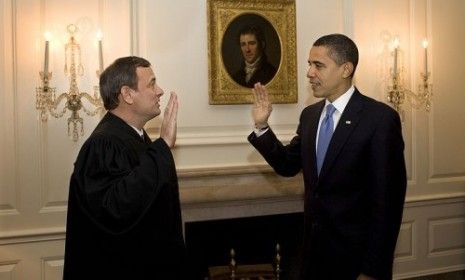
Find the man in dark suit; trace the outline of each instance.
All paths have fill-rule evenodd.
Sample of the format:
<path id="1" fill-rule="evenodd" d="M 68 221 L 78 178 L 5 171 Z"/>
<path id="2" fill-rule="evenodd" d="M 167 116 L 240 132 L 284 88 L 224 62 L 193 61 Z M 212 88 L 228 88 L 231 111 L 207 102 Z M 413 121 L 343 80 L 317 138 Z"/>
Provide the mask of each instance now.
<path id="1" fill-rule="evenodd" d="M 261 29 L 256 26 L 249 26 L 247 25 L 240 30 L 238 38 L 244 60 L 239 70 L 233 74 L 232 78 L 239 84 L 245 87 L 253 88 L 254 84 L 259 82 L 265 84 L 272 80 L 276 72 L 276 68 L 268 62 L 265 52 L 266 44 L 265 38 Z"/>
<path id="2" fill-rule="evenodd" d="M 293 176 L 303 169 L 305 190 L 304 217 L 304 237 L 301 279 L 358 279 L 392 279 L 393 256 L 401 222 L 406 189 L 406 172 L 403 152 L 404 148 L 400 119 L 397 113 L 387 105 L 363 95 L 353 86 L 352 81 L 358 61 L 358 51 L 354 42 L 342 34 L 333 34 L 319 38 L 310 50 L 308 62 L 309 68 L 307 73 L 314 96 L 324 99 L 305 108 L 302 113 L 295 137 L 285 146 L 279 141 L 267 123 L 272 110 L 266 88 L 260 84 L 256 84 L 254 89 L 255 103 L 252 111 L 256 129 L 249 137 L 250 141 L 277 173 L 283 176 Z"/>

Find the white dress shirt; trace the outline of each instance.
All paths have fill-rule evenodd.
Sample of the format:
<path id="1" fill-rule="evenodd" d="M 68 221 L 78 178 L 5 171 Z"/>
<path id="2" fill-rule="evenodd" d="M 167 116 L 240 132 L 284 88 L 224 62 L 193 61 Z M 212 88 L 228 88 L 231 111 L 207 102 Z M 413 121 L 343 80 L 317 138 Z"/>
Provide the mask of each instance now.
<path id="1" fill-rule="evenodd" d="M 332 103 L 336 110 L 334 112 L 332 116 L 333 120 L 333 131 L 335 130 L 343 112 L 355 90 L 355 87 L 352 85 L 344 94 L 339 97 L 334 101 Z M 320 116 L 320 118 L 316 137 L 315 146 L 316 144 L 315 149 L 317 148 L 318 144 L 318 140 L 320 127 L 323 120 L 326 114 L 327 106 L 327 105 L 331 103 L 328 99 L 326 99 L 324 108 Z"/>

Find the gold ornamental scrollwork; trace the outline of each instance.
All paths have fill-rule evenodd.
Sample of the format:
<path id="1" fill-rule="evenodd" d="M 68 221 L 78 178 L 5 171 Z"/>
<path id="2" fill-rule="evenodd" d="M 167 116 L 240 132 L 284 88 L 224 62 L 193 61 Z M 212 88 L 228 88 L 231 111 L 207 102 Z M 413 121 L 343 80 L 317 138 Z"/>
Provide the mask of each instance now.
<path id="1" fill-rule="evenodd" d="M 234 36 L 226 32 L 241 23 L 237 21 L 249 16 L 260 18 L 271 26 L 269 33 L 276 34 L 276 40 L 269 42 L 267 37 L 268 50 L 279 50 L 279 55 L 275 55 L 274 61 L 278 61 L 275 66 L 276 72 L 271 80 L 266 84 L 273 103 L 297 103 L 297 97 L 296 31 L 295 12 L 295 0 L 208 0 L 207 4 L 208 22 L 209 85 L 209 104 L 245 104 L 253 102 L 252 90 L 248 87 L 242 86 L 233 79 L 231 73 L 232 66 L 227 65 L 226 61 L 236 62 L 242 58 L 233 58 L 229 56 L 232 51 L 224 52 L 222 43 L 232 41 L 225 36 Z M 238 49 L 233 55 L 240 54 L 240 47 L 237 41 L 237 45 L 229 44 L 225 47 Z"/>

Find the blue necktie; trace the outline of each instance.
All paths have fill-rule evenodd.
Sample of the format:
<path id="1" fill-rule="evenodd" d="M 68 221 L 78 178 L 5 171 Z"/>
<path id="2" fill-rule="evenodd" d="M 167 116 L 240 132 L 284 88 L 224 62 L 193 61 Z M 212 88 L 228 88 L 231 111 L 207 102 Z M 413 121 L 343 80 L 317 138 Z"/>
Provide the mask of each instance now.
<path id="1" fill-rule="evenodd" d="M 322 167 L 327 149 L 333 133 L 334 127 L 332 115 L 336 109 L 332 104 L 328 104 L 326 108 L 326 114 L 321 124 L 319 132 L 317 148 L 317 163 L 318 175 Z"/>

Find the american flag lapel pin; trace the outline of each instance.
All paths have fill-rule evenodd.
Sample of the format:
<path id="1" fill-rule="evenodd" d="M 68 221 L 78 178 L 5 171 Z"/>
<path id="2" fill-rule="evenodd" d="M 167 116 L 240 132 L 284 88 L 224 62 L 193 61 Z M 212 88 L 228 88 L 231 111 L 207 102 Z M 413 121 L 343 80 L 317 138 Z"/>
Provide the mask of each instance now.
<path id="1" fill-rule="evenodd" d="M 351 122 L 350 120 L 346 120 L 345 122 L 348 126 L 349 124 L 350 126 Z"/>

